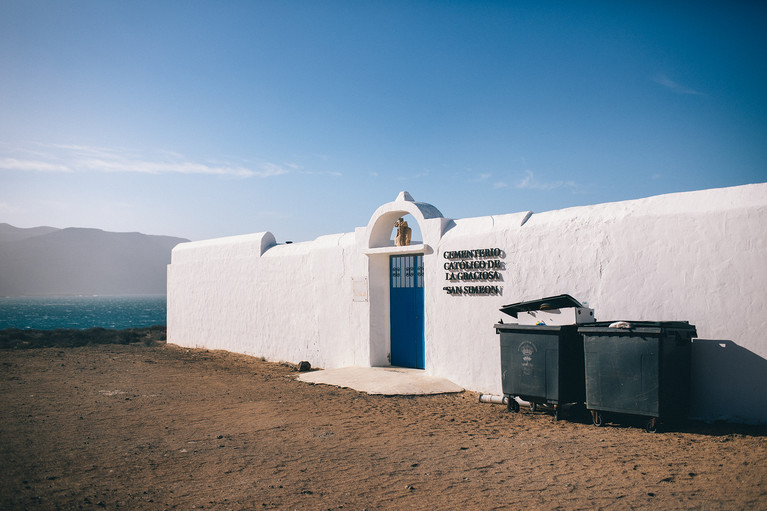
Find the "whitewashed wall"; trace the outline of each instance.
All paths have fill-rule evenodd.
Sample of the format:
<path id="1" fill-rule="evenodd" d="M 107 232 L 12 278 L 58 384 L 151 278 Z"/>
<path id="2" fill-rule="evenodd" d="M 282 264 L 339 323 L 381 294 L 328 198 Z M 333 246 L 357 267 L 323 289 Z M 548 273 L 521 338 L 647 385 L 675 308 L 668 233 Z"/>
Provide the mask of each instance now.
<path id="1" fill-rule="evenodd" d="M 255 234 L 179 245 L 173 251 L 168 277 L 171 288 L 168 293 L 168 341 L 184 346 L 221 349 L 264 357 L 270 360 L 311 361 L 314 366 L 333 367 L 348 365 L 369 365 L 368 347 L 360 340 L 360 332 L 366 330 L 368 314 L 365 304 L 352 301 L 352 280 L 349 274 L 366 260 L 355 249 L 353 233 L 325 236 L 309 243 L 277 245 L 270 233 Z"/>
<path id="2" fill-rule="evenodd" d="M 368 226 L 347 234 L 325 236 L 304 244 L 276 245 L 270 233 L 183 244 L 174 249 L 168 272 L 168 341 L 181 345 L 224 349 L 280 360 L 307 360 L 319 367 L 385 365 L 389 349 L 388 258 L 392 253 L 425 252 L 426 372 L 452 381 L 474 391 L 500 393 L 499 342 L 492 325 L 503 316 L 498 310 L 504 304 L 567 293 L 593 307 L 599 320 L 686 320 L 697 326 L 699 339 L 693 343 L 693 417 L 767 423 L 767 183 L 678 194 L 535 214 L 527 212 L 457 220 L 446 219 L 431 205 L 414 202 L 406 193 L 375 211 Z M 496 248 L 504 250 L 503 283 L 503 288 L 500 296 L 449 296 L 445 291 L 445 251 Z M 387 246 L 395 217 L 410 213 L 419 221 L 425 244 L 406 248 Z M 353 292 L 364 288 L 367 281 L 367 301 L 355 301 Z"/>
<path id="3" fill-rule="evenodd" d="M 442 294 L 429 300 L 427 315 L 433 337 L 430 345 L 434 372 L 470 388 L 488 392 L 499 392 L 500 367 L 487 361 L 499 360 L 498 339 L 483 332 L 503 315 L 496 310 L 504 304 L 567 293 L 595 308 L 597 320 L 686 320 L 695 325 L 700 339 L 694 342 L 692 415 L 703 419 L 728 419 L 767 423 L 767 294 L 767 184 L 659 196 L 646 199 L 534 214 L 522 226 L 523 214 L 461 220 L 443 236 L 438 252 L 499 246 L 507 252 L 503 297 L 458 297 Z M 458 337 L 454 333 L 459 329 L 465 332 Z"/>

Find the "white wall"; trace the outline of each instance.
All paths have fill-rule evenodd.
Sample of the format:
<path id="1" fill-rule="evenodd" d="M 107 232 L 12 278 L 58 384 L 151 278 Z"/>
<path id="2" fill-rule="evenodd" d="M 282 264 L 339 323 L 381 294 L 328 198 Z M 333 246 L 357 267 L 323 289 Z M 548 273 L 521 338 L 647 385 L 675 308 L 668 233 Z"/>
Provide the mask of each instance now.
<path id="1" fill-rule="evenodd" d="M 497 310 L 501 305 L 566 293 L 590 304 L 599 320 L 686 320 L 697 326 L 699 340 L 694 342 L 693 369 L 693 415 L 702 418 L 721 418 L 767 422 L 767 364 L 767 194 L 767 184 L 659 196 L 646 199 L 534 214 L 521 226 L 522 214 L 461 220 L 443 236 L 438 252 L 499 246 L 507 252 L 504 288 L 502 297 L 456 297 L 438 293 L 428 301 L 433 372 L 474 390 L 500 393 L 500 366 L 493 361 L 499 360 L 498 338 L 487 330 L 504 315 Z M 438 268 L 428 274 L 439 282 Z M 743 375 L 744 366 L 750 367 L 747 377 Z"/>
<path id="2" fill-rule="evenodd" d="M 367 308 L 362 304 L 352 301 L 352 274 L 364 267 L 365 258 L 355 250 L 353 233 L 325 236 L 312 242 L 283 245 L 275 245 L 269 232 L 256 235 L 237 237 L 179 245 L 173 252 L 168 274 L 170 288 L 168 295 L 168 341 L 179 345 L 227 350 L 264 357 L 270 360 L 309 361 L 316 366 L 369 365 L 368 347 L 358 341 L 368 321 Z M 262 235 L 273 241 L 259 254 Z"/>
<path id="3" fill-rule="evenodd" d="M 532 214 L 527 212 L 450 221 L 429 204 L 415 203 L 406 193 L 375 211 L 367 227 L 353 233 L 325 236 L 304 244 L 276 245 L 270 233 L 183 244 L 174 249 L 168 272 L 168 341 L 182 345 L 224 349 L 280 360 L 307 360 L 318 367 L 385 365 L 389 347 L 388 310 L 388 256 L 413 249 L 425 252 L 426 373 L 447 378 L 473 391 L 501 393 L 499 341 L 492 326 L 504 315 L 497 310 L 505 304 L 566 293 L 590 304 L 599 320 L 686 320 L 697 326 L 698 336 L 693 348 L 693 417 L 767 423 L 767 235 L 767 183 L 654 197 L 638 200 Z M 501 296 L 449 296 L 445 291 L 444 251 L 495 248 L 505 251 Z M 423 247 L 384 247 L 394 221 L 399 214 L 413 214 L 424 236 Z M 353 280 L 368 282 L 368 301 L 353 300 Z"/>

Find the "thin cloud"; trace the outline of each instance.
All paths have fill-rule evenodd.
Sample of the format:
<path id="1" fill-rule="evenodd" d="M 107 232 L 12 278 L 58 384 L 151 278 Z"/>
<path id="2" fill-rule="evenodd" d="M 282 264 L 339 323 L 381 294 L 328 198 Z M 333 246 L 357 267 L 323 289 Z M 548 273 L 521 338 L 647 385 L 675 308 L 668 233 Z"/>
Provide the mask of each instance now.
<path id="1" fill-rule="evenodd" d="M 468 182 L 475 183 L 479 183 L 488 181 L 493 175 L 492 173 L 488 172 L 477 172 L 472 168 L 465 168 L 460 175 L 465 175 Z"/>
<path id="2" fill-rule="evenodd" d="M 469 182 L 485 182 L 491 178 L 492 177 L 492 173 L 480 173 L 480 174 L 470 179 Z"/>
<path id="3" fill-rule="evenodd" d="M 70 144 L 51 144 L 50 147 L 51 147 L 80 154 L 105 155 L 109 155 L 119 153 L 125 153 L 127 150 L 120 148 L 107 148 L 101 147 Z M 45 146 L 41 144 L 40 146 L 44 148 Z M 166 153 L 171 153 L 167 151 L 163 151 Z"/>
<path id="4" fill-rule="evenodd" d="M 535 179 L 533 172 L 529 170 L 525 170 L 526 176 L 514 186 L 518 189 L 551 190 L 561 187 L 567 183 L 561 180 L 549 182 L 541 182 Z"/>
<path id="5" fill-rule="evenodd" d="M 290 169 L 280 165 L 272 163 L 266 163 L 260 165 L 260 171 L 250 171 L 249 170 L 250 174 L 242 177 L 258 176 L 256 177 L 270 177 L 282 175 L 290 173 Z"/>
<path id="6" fill-rule="evenodd" d="M 5 170 L 22 171 L 56 172 L 71 172 L 70 168 L 66 166 L 37 160 L 20 159 L 12 158 L 5 158 L 0 160 L 0 168 Z"/>
<path id="7" fill-rule="evenodd" d="M 288 172 L 275 166 L 270 166 L 260 171 L 255 171 L 247 168 L 235 166 L 217 166 L 188 162 L 163 162 L 139 160 L 120 160 L 86 159 L 77 162 L 79 167 L 93 171 L 116 172 L 128 172 L 150 174 L 172 173 L 187 174 L 229 175 L 241 177 L 248 177 L 257 176 L 264 177 L 286 173 Z"/>
<path id="8" fill-rule="evenodd" d="M 685 95 L 705 95 L 705 93 L 693 89 L 671 79 L 664 74 L 660 73 L 653 77 L 653 81 L 657 84 L 675 93 Z"/>
<path id="9" fill-rule="evenodd" d="M 114 172 L 152 174 L 187 174 L 225 176 L 244 178 L 267 178 L 287 174 L 300 167 L 292 164 L 277 164 L 268 162 L 262 163 L 254 167 L 227 163 L 194 162 L 177 153 L 169 151 L 163 151 L 153 158 L 134 154 L 124 149 L 95 147 L 75 145 L 50 145 L 47 151 L 36 150 L 37 159 L 6 158 L 0 160 L 0 169 L 20 171 L 59 172 Z"/>
<path id="10" fill-rule="evenodd" d="M 515 183 L 511 184 L 506 181 L 497 181 L 492 184 L 494 189 L 503 189 L 508 188 L 534 190 L 548 191 L 560 188 L 568 188 L 572 190 L 577 190 L 578 187 L 574 181 L 566 181 L 560 180 L 544 182 L 539 181 L 535 176 L 533 172 L 529 170 L 525 170 L 525 176 Z"/>

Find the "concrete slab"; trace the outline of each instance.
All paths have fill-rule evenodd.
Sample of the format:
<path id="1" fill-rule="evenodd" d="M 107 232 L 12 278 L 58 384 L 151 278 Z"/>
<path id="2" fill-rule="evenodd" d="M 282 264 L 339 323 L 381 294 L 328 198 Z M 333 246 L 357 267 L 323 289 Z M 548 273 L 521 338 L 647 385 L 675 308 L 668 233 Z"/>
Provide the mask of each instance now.
<path id="1" fill-rule="evenodd" d="M 309 383 L 332 385 L 352 389 L 370 394 L 389 395 L 425 395 L 463 392 L 463 388 L 445 379 L 426 375 L 423 370 L 395 367 L 348 367 L 342 368 L 314 371 L 301 374 L 297 380 Z"/>

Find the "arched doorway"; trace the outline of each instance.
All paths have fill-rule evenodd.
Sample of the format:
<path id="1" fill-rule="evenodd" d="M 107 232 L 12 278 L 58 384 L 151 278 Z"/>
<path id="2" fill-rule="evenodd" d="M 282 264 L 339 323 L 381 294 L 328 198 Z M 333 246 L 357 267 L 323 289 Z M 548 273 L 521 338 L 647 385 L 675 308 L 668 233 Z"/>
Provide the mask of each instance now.
<path id="1" fill-rule="evenodd" d="M 407 192 L 401 192 L 395 201 L 379 207 L 371 218 L 365 232 L 365 253 L 368 257 L 369 301 L 370 309 L 370 366 L 391 365 L 427 369 L 429 364 L 428 335 L 428 319 L 426 311 L 428 271 L 429 262 L 434 255 L 432 247 L 437 245 L 448 220 L 443 218 L 438 209 L 429 204 L 415 202 Z M 408 224 L 413 226 L 413 243 L 408 246 L 395 246 L 392 240 L 392 232 L 399 217 L 408 217 Z"/>

